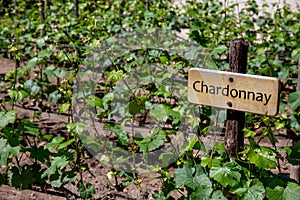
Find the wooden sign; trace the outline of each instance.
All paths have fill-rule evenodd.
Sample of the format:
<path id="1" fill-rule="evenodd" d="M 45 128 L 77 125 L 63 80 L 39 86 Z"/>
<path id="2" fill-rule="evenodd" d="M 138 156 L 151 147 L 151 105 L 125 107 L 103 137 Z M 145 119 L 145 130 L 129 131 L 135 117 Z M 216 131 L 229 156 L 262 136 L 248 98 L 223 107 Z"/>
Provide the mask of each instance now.
<path id="1" fill-rule="evenodd" d="M 276 115 L 278 111 L 280 83 L 278 78 L 267 77 L 254 75 L 243 74 L 228 72 L 203 69 L 204 68 L 191 68 L 188 73 L 188 100 L 193 103 L 229 109 L 269 115 Z"/>

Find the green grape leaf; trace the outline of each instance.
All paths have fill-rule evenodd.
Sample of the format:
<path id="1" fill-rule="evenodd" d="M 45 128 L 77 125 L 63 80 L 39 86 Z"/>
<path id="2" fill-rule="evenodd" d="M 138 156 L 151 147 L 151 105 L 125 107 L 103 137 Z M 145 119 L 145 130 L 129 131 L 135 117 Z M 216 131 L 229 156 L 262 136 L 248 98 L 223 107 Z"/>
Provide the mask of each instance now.
<path id="1" fill-rule="evenodd" d="M 215 191 L 214 191 L 211 198 L 209 199 L 216 200 L 227 200 L 227 198 L 226 198 L 221 190 L 217 190 Z"/>
<path id="2" fill-rule="evenodd" d="M 59 147 L 57 146 L 62 143 L 64 140 L 64 138 L 62 137 L 56 137 L 52 139 L 53 140 L 44 147 L 49 150 L 50 150 L 55 147 Z"/>
<path id="3" fill-rule="evenodd" d="M 201 165 L 196 165 L 196 168 L 192 167 L 190 164 L 185 164 L 182 168 L 178 168 L 175 173 L 175 177 L 174 180 L 176 184 L 176 186 L 179 186 L 184 185 L 194 190 L 195 189 L 200 186 L 205 187 L 201 189 L 211 188 L 211 182 L 209 178 L 205 173 Z"/>
<path id="4" fill-rule="evenodd" d="M 299 113 L 295 113 L 291 116 L 290 120 L 290 124 L 293 129 L 295 129 L 297 135 L 299 135 L 300 129 L 300 111 Z"/>
<path id="5" fill-rule="evenodd" d="M 38 61 L 38 57 L 33 57 L 35 58 L 30 59 L 27 64 L 26 67 L 31 68 L 35 67 Z"/>
<path id="6" fill-rule="evenodd" d="M 300 140 L 299 142 L 291 147 L 284 147 L 284 148 L 286 151 L 288 155 L 288 159 L 289 163 L 293 164 L 294 165 L 300 165 Z"/>
<path id="7" fill-rule="evenodd" d="M 40 90 L 40 88 L 37 84 L 37 82 L 34 82 L 34 81 L 30 79 L 31 80 L 27 80 L 24 84 L 24 88 L 28 93 L 32 95 L 36 95 Z"/>
<path id="8" fill-rule="evenodd" d="M 300 91 L 298 91 L 296 92 L 290 93 L 288 97 L 288 104 L 291 108 L 293 112 L 294 111 L 300 106 Z"/>
<path id="9" fill-rule="evenodd" d="M 219 53 L 220 54 L 225 52 L 228 48 L 226 45 L 221 45 L 213 49 L 212 53 Z"/>
<path id="10" fill-rule="evenodd" d="M 22 119 L 21 122 L 22 128 L 24 132 L 35 136 L 39 139 L 41 139 L 41 132 L 39 126 L 36 124 L 27 119 Z"/>
<path id="11" fill-rule="evenodd" d="M 70 139 L 67 141 L 58 145 L 57 150 L 65 149 L 67 147 L 74 142 L 75 142 L 75 138 L 71 139 Z"/>
<path id="12" fill-rule="evenodd" d="M 238 164 L 237 166 L 237 163 L 233 161 L 229 162 L 227 162 L 223 163 L 222 162 L 220 166 L 217 166 L 213 165 L 210 171 L 210 177 L 214 179 L 219 182 L 222 186 L 226 187 L 229 186 L 233 187 L 239 184 L 241 176 L 240 172 L 240 168 Z"/>
<path id="13" fill-rule="evenodd" d="M 19 152 L 20 152 L 21 148 L 20 146 L 16 146 L 14 147 L 8 146 L 9 152 L 14 156 L 18 156 Z"/>
<path id="14" fill-rule="evenodd" d="M 96 192 L 94 186 L 90 183 L 82 183 L 78 186 L 78 190 L 77 190 L 80 194 L 80 196 L 84 199 L 88 199 L 92 197 L 95 193 Z"/>
<path id="15" fill-rule="evenodd" d="M 191 185 L 191 188 L 195 188 L 200 185 L 201 186 L 203 186 L 211 188 L 212 186 L 211 180 L 209 178 L 205 172 L 203 168 L 200 164 L 197 164 L 196 167 L 196 171 L 194 177 L 193 185 Z"/>
<path id="16" fill-rule="evenodd" d="M 244 135 L 245 138 L 251 137 L 252 139 L 256 134 L 257 133 L 246 128 L 243 129 Z"/>
<path id="17" fill-rule="evenodd" d="M 61 187 L 62 183 L 60 174 L 57 170 L 55 173 L 50 175 L 50 183 L 52 187 L 56 187 L 57 188 Z"/>
<path id="18" fill-rule="evenodd" d="M 53 157 L 51 161 L 51 165 L 43 172 L 42 177 L 43 178 L 47 176 L 48 175 L 52 175 L 65 168 L 68 164 L 69 163 L 66 157 L 65 156 L 61 156 L 59 157 Z"/>
<path id="19" fill-rule="evenodd" d="M 205 167 L 210 166 L 211 160 L 210 155 L 205 155 L 201 157 L 201 166 Z"/>
<path id="20" fill-rule="evenodd" d="M 177 162 L 176 161 L 178 158 L 177 154 L 175 153 L 177 152 L 163 152 L 165 153 L 161 153 L 159 156 L 159 160 L 161 160 L 162 164 L 161 162 L 161 167 L 169 166 L 170 162 L 171 163 Z"/>
<path id="21" fill-rule="evenodd" d="M 1 148 L 0 155 L 0 165 L 5 166 L 7 166 L 7 160 L 9 153 L 9 149 L 6 144 L 7 142 L 7 140 L 2 138 L 0 138 L 0 150 Z"/>
<path id="22" fill-rule="evenodd" d="M 248 180 L 242 188 L 236 188 L 229 191 L 234 194 L 238 194 L 240 200 L 263 200 L 265 191 L 263 184 L 257 179 L 253 179 L 255 180 Z"/>
<path id="23" fill-rule="evenodd" d="M 284 191 L 283 196 L 286 200 L 296 199 L 300 199 L 300 188 L 299 184 L 293 183 L 294 182 L 289 182 L 287 185 L 287 186 Z"/>
<path id="24" fill-rule="evenodd" d="M 267 169 L 272 168 L 272 169 L 276 168 L 276 153 L 272 150 L 266 147 L 261 147 L 257 148 L 251 148 L 247 154 L 249 161 L 254 164 L 258 167 L 263 169 Z"/>
<path id="25" fill-rule="evenodd" d="M 53 104 L 57 104 L 58 101 L 61 97 L 61 95 L 59 91 L 57 90 L 55 90 L 55 91 L 49 94 L 49 101 Z"/>
<path id="26" fill-rule="evenodd" d="M 284 188 L 280 186 L 277 186 L 273 189 L 272 189 L 268 187 L 266 189 L 268 200 L 285 200 L 284 196 L 283 198 Z"/>
<path id="27" fill-rule="evenodd" d="M 185 164 L 182 168 L 178 168 L 175 172 L 175 176 L 174 180 L 176 184 L 176 186 L 189 185 L 193 185 L 193 175 L 195 171 L 195 167 L 194 169 L 191 165 L 187 164 Z"/>
<path id="28" fill-rule="evenodd" d="M 49 79 L 55 76 L 54 72 L 56 68 L 55 67 L 54 65 L 50 65 L 44 69 L 44 75 L 45 73 L 48 79 Z"/>
<path id="29" fill-rule="evenodd" d="M 166 98 L 172 94 L 173 93 L 169 91 L 169 87 L 164 85 L 160 85 L 158 89 L 155 93 L 155 94 L 159 96 L 164 96 L 162 97 Z"/>
<path id="30" fill-rule="evenodd" d="M 50 57 L 52 53 L 50 53 L 52 52 L 46 49 L 42 49 L 44 50 L 39 51 L 38 56 L 38 58 L 46 58 Z"/>
<path id="31" fill-rule="evenodd" d="M 43 163 L 47 160 L 49 160 L 50 154 L 51 154 L 49 150 L 44 148 L 43 146 L 37 147 L 38 146 L 33 146 L 33 147 L 29 149 L 30 153 L 30 158 L 35 158 L 39 161 Z"/>
<path id="32" fill-rule="evenodd" d="M 149 135 L 139 142 L 137 142 L 140 146 L 140 150 L 144 153 L 149 153 L 147 152 L 153 151 L 157 149 L 164 144 L 164 142 L 166 139 L 166 133 L 164 131 L 157 129 L 155 129 L 152 134 Z"/>
<path id="33" fill-rule="evenodd" d="M 199 186 L 191 193 L 190 198 L 190 199 L 205 200 L 211 199 L 209 197 L 213 190 L 211 187 L 202 185 L 200 186 Z"/>
<path id="34" fill-rule="evenodd" d="M 6 113 L 4 112 L 0 112 L 0 130 L 1 130 L 9 124 L 12 123 L 14 123 L 16 119 L 16 112 L 15 110 L 11 110 Z"/>
<path id="35" fill-rule="evenodd" d="M 30 167 L 26 165 L 21 168 L 20 167 L 20 171 L 17 167 L 14 167 L 11 169 L 12 175 L 10 182 L 11 182 L 11 186 L 15 187 L 18 189 L 27 189 L 34 183 L 34 179 L 31 177 L 33 177 L 33 173 Z"/>
<path id="36" fill-rule="evenodd" d="M 162 122 L 166 122 L 168 118 L 169 117 L 167 112 L 162 104 L 158 104 L 160 105 L 154 105 L 152 109 L 150 111 L 150 115 L 154 117 L 158 120 Z"/>
<path id="37" fill-rule="evenodd" d="M 29 93 L 26 91 L 22 89 L 20 90 L 9 89 L 8 92 L 11 99 L 16 100 L 22 102 L 24 99 L 25 98 L 29 96 Z"/>
<path id="38" fill-rule="evenodd" d="M 76 181 L 78 174 L 77 174 L 72 171 L 66 171 L 68 172 L 64 172 L 62 175 L 62 179 L 61 177 L 62 180 L 62 183 L 72 182 Z"/>
<path id="39" fill-rule="evenodd" d="M 142 102 L 138 100 L 134 100 L 130 102 L 129 101 L 128 108 L 129 112 L 132 116 L 133 115 L 137 114 L 141 112 L 143 108 Z"/>
<path id="40" fill-rule="evenodd" d="M 93 106 L 103 107 L 103 105 L 102 101 L 99 97 L 92 95 L 91 95 L 86 99 L 85 100 L 85 101 L 88 105 Z"/>
<path id="41" fill-rule="evenodd" d="M 54 72 L 55 75 L 61 78 L 65 77 L 69 72 L 69 71 L 61 69 L 62 68 L 56 68 Z"/>
<path id="42" fill-rule="evenodd" d="M 69 102 L 62 104 L 59 108 L 59 112 L 62 113 L 68 111 L 70 107 L 71 106 Z"/>
<path id="43" fill-rule="evenodd" d="M 124 146 L 126 146 L 130 144 L 129 139 L 129 135 L 127 131 L 123 130 L 121 126 L 117 125 L 111 125 L 107 124 L 105 125 L 104 125 L 103 129 L 114 133 L 117 135 L 117 138 L 120 144 Z"/>

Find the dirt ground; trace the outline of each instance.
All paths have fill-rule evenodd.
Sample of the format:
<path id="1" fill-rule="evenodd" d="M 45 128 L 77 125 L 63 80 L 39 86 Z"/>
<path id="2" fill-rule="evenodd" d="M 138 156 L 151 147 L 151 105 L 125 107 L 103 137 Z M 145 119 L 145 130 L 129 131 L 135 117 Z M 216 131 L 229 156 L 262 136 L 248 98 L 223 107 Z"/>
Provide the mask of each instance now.
<path id="1" fill-rule="evenodd" d="M 110 170 L 109 166 L 102 165 L 96 158 L 86 158 L 86 162 L 90 165 L 90 172 L 84 172 L 83 176 L 84 181 L 92 183 L 96 189 L 96 193 L 93 198 L 94 199 L 104 200 L 113 199 L 117 200 L 134 199 L 139 200 L 148 199 L 152 199 L 151 195 L 155 190 L 159 190 L 162 184 L 160 180 L 154 178 L 160 175 L 152 172 L 143 172 L 139 174 L 139 177 L 142 181 L 140 186 L 132 184 L 120 191 L 115 190 L 115 180 L 108 179 L 107 174 Z M 67 184 L 64 190 L 55 190 L 51 188 L 47 189 L 46 192 L 42 192 L 41 188 L 36 187 L 31 190 L 25 190 L 19 191 L 6 185 L 0 186 L 0 200 L 33 199 L 63 200 L 64 199 L 79 199 L 79 195 L 75 186 L 71 184 Z M 42 112 L 41 116 L 41 120 L 36 121 L 39 125 L 42 131 L 57 135 L 64 135 L 66 131 L 65 125 L 64 123 L 68 121 L 68 117 L 64 115 L 59 115 L 55 112 Z M 35 110 L 39 110 L 38 106 L 36 107 L 24 108 L 24 105 L 17 104 L 15 108 L 17 111 L 18 118 L 27 118 L 32 119 Z M 8 71 L 14 69 L 14 64 L 11 60 L 5 59 L 0 59 L 0 78 L 4 76 Z M 277 133 L 278 147 L 292 145 L 292 141 L 286 137 L 285 133 Z M 282 168 L 282 173 L 289 173 L 290 165 L 281 162 Z M 214 140 L 212 135 L 208 135 L 204 142 L 209 144 L 213 142 Z M 6 92 L 4 88 L 0 88 L 0 99 L 5 98 Z M 220 133 L 217 137 L 217 141 L 222 141 L 224 136 Z M 265 146 L 270 146 L 269 142 L 266 140 L 261 143 Z M 171 167 L 170 171 L 173 171 Z"/>

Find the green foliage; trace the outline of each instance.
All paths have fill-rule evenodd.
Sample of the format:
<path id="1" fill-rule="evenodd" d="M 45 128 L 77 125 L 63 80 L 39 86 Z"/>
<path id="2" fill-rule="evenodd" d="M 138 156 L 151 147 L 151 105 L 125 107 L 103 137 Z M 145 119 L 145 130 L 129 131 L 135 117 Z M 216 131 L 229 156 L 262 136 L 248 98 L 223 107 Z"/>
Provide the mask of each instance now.
<path id="1" fill-rule="evenodd" d="M 257 179 L 253 179 L 255 180 L 249 180 L 246 182 L 244 187 L 236 189 L 233 189 L 231 192 L 235 194 L 238 194 L 239 197 L 244 200 L 253 199 L 264 199 L 264 194 L 265 190 L 263 184 Z"/>
<path id="2" fill-rule="evenodd" d="M 293 112 L 294 111 L 300 106 L 300 91 L 299 91 L 297 92 L 296 92 L 289 94 L 288 100 L 288 104 L 289 104 Z"/>
<path id="3" fill-rule="evenodd" d="M 276 186 L 276 187 L 272 189 L 273 188 L 267 188 L 267 195 L 268 199 L 272 200 L 279 199 L 285 200 L 292 199 L 297 199 L 300 197 L 300 193 L 299 191 L 300 187 L 298 184 L 291 182 L 289 182 L 286 188 L 284 188 L 280 186 Z"/>
<path id="4" fill-rule="evenodd" d="M 222 186 L 226 187 L 228 186 L 233 187 L 237 185 L 240 182 L 241 176 L 240 172 L 239 174 L 240 168 L 240 166 L 236 163 L 234 161 L 232 162 L 226 163 L 219 165 L 213 165 L 211 168 L 210 173 L 210 177 L 214 179 L 219 182 Z"/>
<path id="5" fill-rule="evenodd" d="M 290 163 L 294 165 L 299 165 L 300 163 L 299 157 L 300 155 L 300 140 L 299 142 L 291 147 L 284 147 L 284 151 L 285 149 L 288 155 L 288 157 L 287 157 Z"/>
<path id="6" fill-rule="evenodd" d="M 78 188 L 78 192 L 79 192 L 81 197 L 84 199 L 88 199 L 92 197 L 95 193 L 95 189 L 93 185 L 90 183 L 83 183 L 81 184 L 80 184 Z"/>
<path id="7" fill-rule="evenodd" d="M 153 151 L 157 149 L 164 144 L 164 142 L 166 139 L 166 134 L 163 130 L 155 129 L 154 130 L 151 134 L 150 134 L 144 138 L 140 141 L 136 142 L 140 145 L 140 151 L 144 153 L 147 153 Z"/>
<path id="8" fill-rule="evenodd" d="M 16 66 L 0 79 L 0 84 L 5 94 L 0 101 L 0 163 L 5 169 L 0 175 L 0 184 L 8 184 L 19 189 L 29 189 L 35 185 L 62 188 L 70 182 L 77 186 L 77 191 L 83 199 L 93 198 L 96 188 L 90 183 L 83 182 L 82 171 L 90 171 L 82 156 L 86 154 L 83 144 L 88 144 L 91 150 L 97 152 L 101 150 L 122 151 L 123 155 L 114 159 L 105 154 L 101 159 L 106 165 L 112 158 L 114 162 L 131 160 L 136 153 L 141 153 L 145 159 L 181 134 L 180 125 L 190 126 L 195 134 L 187 136 L 179 152 L 166 152 L 157 158 L 163 161 L 163 167 L 153 170 L 161 175 L 162 183 L 161 193 L 157 191 L 152 194 L 154 199 L 171 199 L 174 192 L 182 199 L 300 199 L 299 186 L 289 180 L 281 180 L 270 173 L 269 169 L 278 168 L 278 159 L 286 159 L 290 164 L 299 165 L 299 156 L 300 142 L 290 147 L 277 148 L 276 131 L 284 130 L 299 138 L 300 126 L 300 93 L 295 91 L 296 79 L 299 70 L 297 64 L 300 52 L 300 17 L 299 6 L 295 12 L 287 4 L 280 8 L 277 3 L 272 4 L 265 2 L 260 9 L 256 1 L 247 1 L 243 7 L 236 4 L 229 5 L 228 1 L 206 0 L 201 1 L 189 0 L 179 8 L 173 1 L 160 0 L 148 1 L 129 0 L 95 1 L 79 1 L 79 16 L 75 16 L 73 1 L 41 1 L 46 4 L 42 10 L 38 2 L 17 0 L 13 1 L 0 1 L 0 58 L 12 58 Z M 75 81 L 88 56 L 110 38 L 118 33 L 157 28 L 180 31 L 184 29 L 188 30 L 188 37 L 202 46 L 213 58 L 202 64 L 209 69 L 228 70 L 228 47 L 231 40 L 238 37 L 243 37 L 250 43 L 247 73 L 280 78 L 283 86 L 282 90 L 279 115 L 275 117 L 258 116 L 247 113 L 246 127 L 243 131 L 249 143 L 240 154 L 240 158 L 228 158 L 223 143 L 214 143 L 212 147 L 205 146 L 203 138 L 217 129 L 211 125 L 215 119 L 219 120 L 223 116 L 214 116 L 209 107 L 201 107 L 195 117 L 195 109 L 175 96 L 179 93 L 187 94 L 185 89 L 175 92 L 167 85 L 174 77 L 174 69 L 179 77 L 186 78 L 190 62 L 198 52 L 196 48 L 185 54 L 185 59 L 161 49 L 140 49 L 128 52 L 118 58 L 110 57 L 106 69 L 101 72 L 102 79 L 95 85 L 96 95 L 87 89 L 87 94 L 78 94 L 90 110 L 96 113 L 95 121 L 110 122 L 105 124 L 103 129 L 117 138 L 111 142 L 91 139 L 85 128 L 84 122 L 74 122 L 72 104 Z M 40 128 L 42 112 L 55 112 L 62 115 L 69 115 L 65 124 L 66 135 L 52 135 Z M 122 178 L 122 183 L 115 185 L 125 187 L 133 183 L 140 186 L 141 180 L 133 173 L 112 169 L 111 177 Z M 143 116 L 138 125 L 144 126 L 148 118 L 153 118 L 155 122 L 147 135 L 125 129 L 126 123 L 134 123 L 139 116 Z M 20 117 L 17 113 L 16 105 L 36 110 L 34 117 Z M 125 80 L 131 72 L 140 82 L 136 84 L 135 91 L 130 91 Z M 120 125 L 110 121 L 116 113 L 125 117 Z M 129 97 L 126 105 L 116 104 L 116 100 L 123 99 L 128 93 Z M 260 146 L 260 140 L 268 138 L 272 147 Z M 172 176 L 167 167 L 170 162 L 174 162 L 172 166 L 177 169 Z M 153 64 L 158 64 L 160 71 L 149 72 Z M 286 151 L 287 157 L 282 157 L 281 151 Z M 40 10 L 46 19 L 41 20 Z M 260 135 L 256 129 L 264 129 Z M 131 169 L 136 170 L 136 166 L 127 166 Z"/>
<path id="9" fill-rule="evenodd" d="M 16 121 L 16 112 L 15 110 L 11 110 L 6 113 L 4 112 L 0 112 L 0 130 L 1 130 L 7 126 L 7 125 L 11 123 L 11 124 L 14 123 L 15 119 Z"/>

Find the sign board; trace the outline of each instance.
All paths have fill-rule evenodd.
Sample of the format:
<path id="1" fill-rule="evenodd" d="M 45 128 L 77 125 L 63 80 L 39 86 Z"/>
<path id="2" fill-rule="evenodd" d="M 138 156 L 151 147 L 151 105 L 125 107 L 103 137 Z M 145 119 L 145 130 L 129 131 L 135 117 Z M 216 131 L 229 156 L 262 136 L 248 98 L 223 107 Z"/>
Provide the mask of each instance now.
<path id="1" fill-rule="evenodd" d="M 276 78 L 236 73 L 221 71 L 210 70 L 201 68 L 191 68 L 188 73 L 188 100 L 193 103 L 206 105 L 228 109 L 250 112 L 259 114 L 276 115 L 278 111 L 280 83 L 278 78 Z"/>

